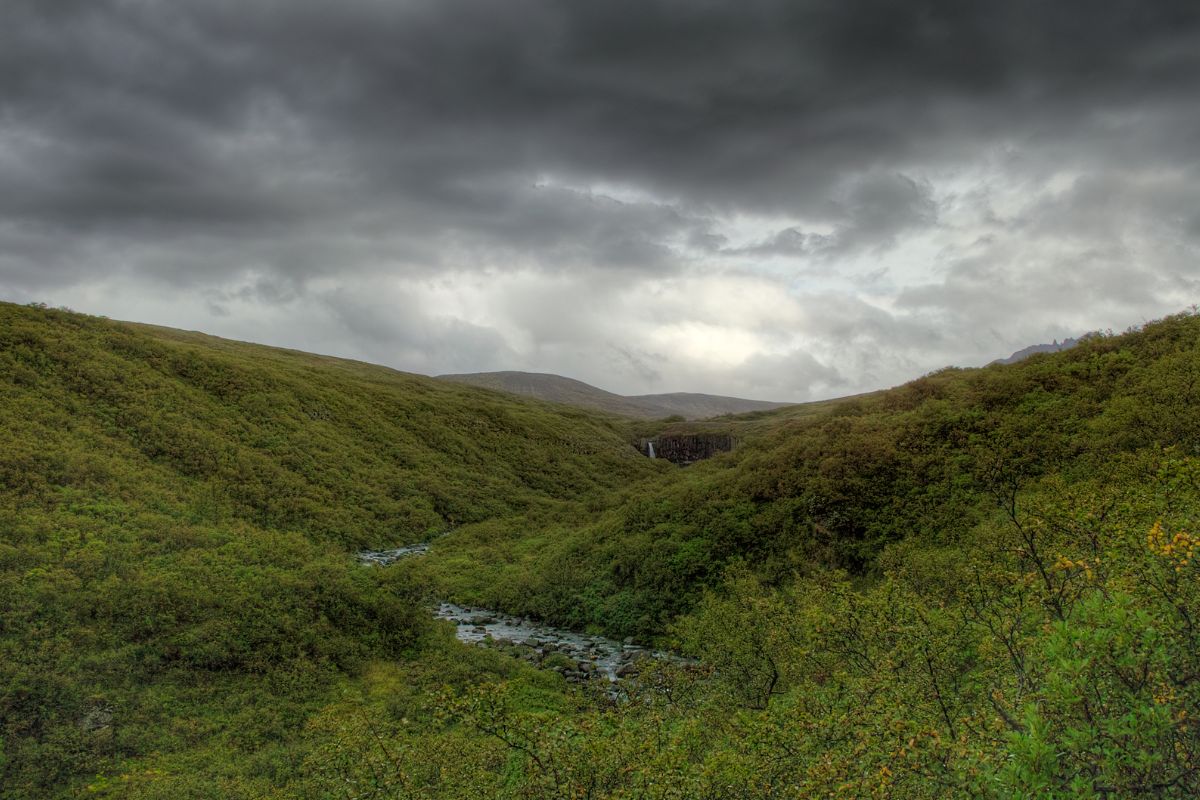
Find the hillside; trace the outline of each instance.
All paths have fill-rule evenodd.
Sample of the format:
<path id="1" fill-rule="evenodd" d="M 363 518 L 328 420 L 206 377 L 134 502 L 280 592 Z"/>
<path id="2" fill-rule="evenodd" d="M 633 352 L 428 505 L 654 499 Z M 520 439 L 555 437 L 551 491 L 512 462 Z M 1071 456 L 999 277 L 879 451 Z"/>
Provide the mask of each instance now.
<path id="1" fill-rule="evenodd" d="M 597 502 L 608 490 L 664 468 L 641 457 L 609 422 L 579 410 L 530 402 L 369 365 L 41 308 L 0 306 L 0 598 L 0 797 L 80 796 L 85 783 L 151 751 L 202 759 L 215 796 L 257 795 L 268 783 L 215 778 L 241 747 L 260 751 L 260 767 L 287 757 L 294 726 L 369 662 L 412 654 L 431 635 L 420 588 L 395 574 L 363 570 L 351 556 L 357 549 L 392 547 L 437 536 L 459 525 L 518 514 L 532 516 Z M 266 716 L 234 724 L 232 708 L 249 709 L 261 702 Z M 117 783 L 112 796 L 131 796 Z"/>
<path id="2" fill-rule="evenodd" d="M 791 404 L 745 399 L 698 393 L 668 393 L 630 396 L 629 399 L 641 403 L 649 403 L 667 412 L 667 416 L 677 415 L 689 420 L 700 420 L 730 414 L 737 415 L 785 408 Z"/>
<path id="3" fill-rule="evenodd" d="M 817 563 L 865 573 L 878 569 L 878 557 L 889 544 L 916 536 L 936 541 L 986 518 L 995 508 L 994 489 L 983 477 L 997 470 L 1022 486 L 1050 473 L 1086 474 L 1143 447 L 1200 448 L 1200 426 L 1189 376 L 1200 369 L 1195 353 L 1200 318 L 1186 315 L 1123 337 L 1091 337 L 1072 349 L 979 369 L 947 369 L 889 391 L 777 411 L 762 417 L 701 426 L 708 431 L 734 433 L 743 443 L 732 453 L 689 468 L 685 474 L 661 476 L 654 488 L 634 494 L 606 517 L 578 530 L 573 545 L 561 531 L 543 548 L 521 546 L 526 557 L 543 563 L 513 567 L 538 582 L 527 586 L 490 578 L 486 587 L 479 585 L 477 599 L 577 625 L 597 624 L 622 635 L 660 630 L 673 615 L 686 608 L 729 560 L 749 556 L 781 574 Z M 444 555 L 460 568 L 471 560 L 514 563 L 511 557 L 488 549 L 473 553 L 461 549 Z M 572 586 L 558 586 L 542 577 L 570 573 Z M 457 584 L 469 583 L 470 571 L 459 570 Z M 604 598 L 597 606 L 580 601 L 580 597 Z M 581 574 L 580 564 L 594 564 L 594 572 Z M 689 425 L 668 425 L 663 429 L 678 432 Z"/>
<path id="4" fill-rule="evenodd" d="M 728 414 L 738 414 L 782 408 L 788 404 L 695 393 L 674 393 L 625 396 L 614 394 L 574 379 L 552 374 L 504 371 L 496 372 L 439 375 L 437 379 L 452 381 L 607 413 L 642 419 L 658 419 L 678 415 L 690 420 L 708 418 Z"/>
<path id="5" fill-rule="evenodd" d="M 1194 797 L 1200 790 L 1200 536 L 1200 317 L 1189 313 L 1009 365 L 937 372 L 886 392 L 700 423 L 632 421 L 363 364 L 41 308 L 0 306 L 0 644 L 0 798 L 147 798 L 714 798 Z M 640 661 L 626 682 L 567 684 L 563 653 L 543 653 L 545 669 L 528 666 L 529 643 L 466 648 L 428 609 L 442 599 L 672 648 L 694 660 Z M 638 455 L 629 437 L 654 430 L 733 432 L 738 448 L 682 470 Z M 431 541 L 427 554 L 378 569 L 357 564 L 355 550 Z"/>
<path id="6" fill-rule="evenodd" d="M 615 782 L 631 772 L 710 797 L 1191 797 L 1200 790 L 1200 645 L 1193 628 L 1200 607 L 1200 415 L 1200 317 L 1188 313 L 1118 336 L 1093 336 L 1072 349 L 976 370 L 943 370 L 890 391 L 762 420 L 734 453 L 647 481 L 587 525 L 513 531 L 500 524 L 463 529 L 426 566 L 461 595 L 523 613 L 638 635 L 667 628 L 674 642 L 715 670 L 709 681 L 681 678 L 665 684 L 688 699 L 623 714 L 604 765 Z M 667 725 L 683 726 L 692 737 L 653 746 L 656 767 L 639 770 L 618 748 Z M 597 710 L 533 738 L 539 752 L 580 757 L 581 749 L 555 748 L 554 742 L 612 722 Z M 501 565 L 479 581 L 467 567 L 475 562 Z M 598 766 L 593 760 L 567 772 L 579 783 Z M 531 782 L 554 777 L 530 761 Z"/>

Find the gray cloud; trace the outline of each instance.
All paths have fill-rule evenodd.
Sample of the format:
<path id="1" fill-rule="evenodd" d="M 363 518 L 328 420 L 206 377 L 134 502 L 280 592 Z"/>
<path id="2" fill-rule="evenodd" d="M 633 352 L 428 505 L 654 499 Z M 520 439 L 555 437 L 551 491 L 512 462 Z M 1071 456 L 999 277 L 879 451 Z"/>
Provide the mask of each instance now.
<path id="1" fill-rule="evenodd" d="M 888 0 L 552 3 L 547 0 L 348 0 L 336 4 L 311 0 L 9 0 L 0 11 L 0 296 L 74 303 L 87 311 L 138 316 L 274 341 L 325 349 L 425 371 L 518 367 L 564 371 L 618 389 L 766 390 L 785 400 L 894 382 L 949 362 L 982 362 L 1035 340 L 1165 314 L 1196 299 L 1200 204 L 1200 8 L 1193 3 Z"/>
<path id="2" fill-rule="evenodd" d="M 753 245 L 724 249 L 723 254 L 737 256 L 804 256 L 836 258 L 858 250 L 877 250 L 894 244 L 896 236 L 909 229 L 928 226 L 936 222 L 937 208 L 931 196 L 932 188 L 927 184 L 921 184 L 901 174 L 862 175 L 845 187 L 834 191 L 827 216 L 837 222 L 830 233 L 806 233 L 796 227 L 788 227 Z"/>

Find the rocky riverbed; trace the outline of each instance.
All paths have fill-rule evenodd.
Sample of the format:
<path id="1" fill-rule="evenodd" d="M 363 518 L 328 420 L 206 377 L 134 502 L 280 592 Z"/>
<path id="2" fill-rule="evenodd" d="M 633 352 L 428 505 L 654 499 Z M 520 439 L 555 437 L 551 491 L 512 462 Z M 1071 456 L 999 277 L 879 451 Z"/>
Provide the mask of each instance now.
<path id="1" fill-rule="evenodd" d="M 358 558 L 363 564 L 385 566 L 389 565 L 400 559 L 412 556 L 427 554 L 430 546 L 429 542 L 422 542 L 393 549 L 376 551 L 362 551 L 358 552 Z"/>
<path id="2" fill-rule="evenodd" d="M 485 609 L 462 607 L 443 601 L 434 612 L 435 617 L 455 623 L 457 638 L 465 643 L 493 647 L 538 666 L 558 672 L 571 682 L 581 682 L 593 679 L 605 679 L 610 682 L 637 676 L 645 659 L 684 660 L 674 655 L 633 644 L 631 640 L 620 642 L 600 636 L 584 634 Z M 366 565 L 387 566 L 402 558 L 424 555 L 429 550 L 429 543 L 418 543 L 389 550 L 359 552 L 358 559 Z"/>
<path id="3" fill-rule="evenodd" d="M 647 659 L 673 657 L 661 651 L 652 651 L 628 641 L 620 642 L 600 636 L 583 634 L 484 609 L 462 607 L 449 603 L 442 603 L 436 613 L 436 617 L 453 622 L 456 626 L 456 636 L 460 641 L 494 647 L 534 664 L 561 673 L 568 681 L 579 682 L 594 678 L 603 678 L 609 681 L 636 676 L 640 671 L 640 664 Z"/>

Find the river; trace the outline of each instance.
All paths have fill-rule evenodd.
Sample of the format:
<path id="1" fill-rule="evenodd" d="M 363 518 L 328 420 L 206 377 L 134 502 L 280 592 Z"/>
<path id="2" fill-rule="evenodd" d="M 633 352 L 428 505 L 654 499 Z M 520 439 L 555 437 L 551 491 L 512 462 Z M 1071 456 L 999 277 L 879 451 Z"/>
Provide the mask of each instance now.
<path id="1" fill-rule="evenodd" d="M 623 643 L 602 636 L 579 633 L 488 609 L 460 606 L 443 601 L 433 612 L 435 617 L 455 623 L 456 637 L 464 643 L 508 649 L 513 655 L 563 674 L 568 680 L 576 682 L 592 678 L 605 678 L 610 682 L 638 674 L 640 662 L 648 658 L 682 660 L 663 651 L 653 651 L 627 641 Z M 426 542 L 389 550 L 359 552 L 358 557 L 364 565 L 387 566 L 403 558 L 425 555 L 430 545 Z"/>

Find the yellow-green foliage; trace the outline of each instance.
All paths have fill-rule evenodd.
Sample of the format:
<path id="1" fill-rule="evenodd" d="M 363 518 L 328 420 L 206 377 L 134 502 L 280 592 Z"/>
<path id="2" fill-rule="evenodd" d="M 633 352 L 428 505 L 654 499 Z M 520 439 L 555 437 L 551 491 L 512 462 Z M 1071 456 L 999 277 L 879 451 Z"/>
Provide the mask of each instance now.
<path id="1" fill-rule="evenodd" d="M 698 666 L 662 665 L 645 673 L 625 703 L 582 694 L 575 707 L 531 708 L 520 682 L 498 679 L 446 693 L 434 702 L 443 715 L 416 729 L 395 730 L 395 717 L 378 703 L 359 706 L 359 729 L 344 733 L 342 758 L 315 762 L 293 787 L 353 785 L 366 797 L 648 798 L 760 799 L 830 797 L 953 798 L 1194 798 L 1200 791 L 1200 643 L 1194 624 L 1200 609 L 1200 564 L 1191 560 L 1191 534 L 1200 518 L 1200 459 L 1169 447 L 1114 458 L 1102 473 L 1072 480 L 1048 474 L 1005 497 L 981 523 L 964 526 L 949 543 L 911 537 L 884 548 L 875 579 L 862 580 L 830 568 L 768 584 L 744 566 L 734 568 L 672 627 L 675 643 L 701 660 Z M 317 764 L 336 764 L 336 772 L 317 772 Z M 481 767 L 464 774 L 464 761 Z"/>
<path id="2" fill-rule="evenodd" d="M 628 440 L 649 427 L 347 362 L 39 309 L 0 306 L 0 653 L 0 796 L 484 798 L 1056 798 L 1193 797 L 1200 793 L 1200 596 L 1200 316 L 1183 315 L 1011 366 L 943 371 L 873 396 L 703 425 L 738 432 L 738 450 L 683 470 L 639 457 Z M 439 595 L 668 643 L 699 658 L 697 665 L 645 664 L 625 703 L 494 652 L 457 646 L 447 625 L 431 623 L 421 605 Z M 354 564 L 355 548 L 405 544 L 441 533 L 427 557 L 376 570 Z"/>
<path id="3" fill-rule="evenodd" d="M 253 794 L 295 767 L 288 740 L 337 685 L 373 659 L 412 656 L 429 628 L 422 590 L 400 573 L 362 568 L 353 559 L 355 549 L 412 543 L 461 524 L 559 504 L 571 505 L 653 469 L 607 421 L 597 417 L 374 367 L 50 310 L 0 304 L 0 748 L 0 795 L 15 797 L 73 795 L 97 775 L 120 774 L 131 760 L 152 752 L 200 752 L 186 770 L 229 770 L 227 784 L 214 776 L 205 796 Z M 235 767 L 232 753 L 259 753 Z M 259 784 L 244 777 L 250 764 Z"/>
<path id="4" fill-rule="evenodd" d="M 558 519 L 485 526 L 456 533 L 456 548 L 435 553 L 430 565 L 443 584 L 463 596 L 579 626 L 597 626 L 619 635 L 653 636 L 719 578 L 728 563 L 745 558 L 767 579 L 833 566 L 859 576 L 878 576 L 880 555 L 889 544 L 914 537 L 929 542 L 949 542 L 990 515 L 1003 495 L 1049 474 L 1072 480 L 1107 474 L 1114 458 L 1171 445 L 1190 455 L 1200 450 L 1200 318 L 1187 313 L 1121 336 L 1093 335 L 1071 350 L 977 370 L 943 370 L 890 391 L 811 408 L 788 409 L 741 423 L 743 444 L 733 453 L 653 477 L 624 490 L 618 501 L 582 520 Z M 486 579 L 466 566 L 472 563 L 489 563 Z"/>

